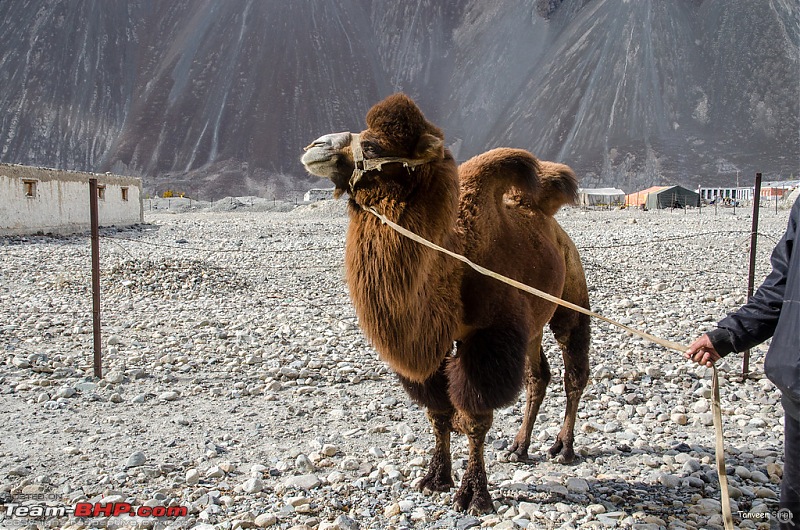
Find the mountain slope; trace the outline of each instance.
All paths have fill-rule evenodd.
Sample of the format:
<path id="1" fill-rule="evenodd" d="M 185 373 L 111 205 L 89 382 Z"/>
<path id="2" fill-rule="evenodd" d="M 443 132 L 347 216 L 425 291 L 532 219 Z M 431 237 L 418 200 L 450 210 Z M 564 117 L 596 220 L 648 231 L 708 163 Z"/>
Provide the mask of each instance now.
<path id="1" fill-rule="evenodd" d="M 800 160 L 800 61 L 800 16 L 794 1 L 658 0 L 501 0 L 497 2 L 416 0 L 338 0 L 334 2 L 266 0 L 108 0 L 6 0 L 0 10 L 0 161 L 141 175 L 148 190 L 176 189 L 209 198 L 235 194 L 287 195 L 317 184 L 297 163 L 302 147 L 324 132 L 361 129 L 367 108 L 397 89 L 409 93 L 442 129 L 460 161 L 500 144 L 526 148 L 543 158 L 567 162 L 579 172 L 583 185 L 609 185 L 630 190 L 656 183 L 709 184 L 732 183 L 738 170 L 744 177 L 761 170 L 771 179 L 797 174 Z"/>

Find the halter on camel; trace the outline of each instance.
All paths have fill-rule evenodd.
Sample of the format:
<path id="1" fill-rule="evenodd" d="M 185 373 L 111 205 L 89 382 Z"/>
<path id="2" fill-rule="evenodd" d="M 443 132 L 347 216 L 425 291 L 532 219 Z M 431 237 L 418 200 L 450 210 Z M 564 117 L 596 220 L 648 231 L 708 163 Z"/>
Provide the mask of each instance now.
<path id="1" fill-rule="evenodd" d="M 390 163 L 400 163 L 410 171 L 421 165 L 428 163 L 431 159 L 415 159 L 400 157 L 391 157 L 365 158 L 361 147 L 360 134 L 351 133 L 351 147 L 355 167 L 349 182 L 349 190 L 352 198 L 355 186 L 367 171 L 382 171 L 382 165 Z"/>

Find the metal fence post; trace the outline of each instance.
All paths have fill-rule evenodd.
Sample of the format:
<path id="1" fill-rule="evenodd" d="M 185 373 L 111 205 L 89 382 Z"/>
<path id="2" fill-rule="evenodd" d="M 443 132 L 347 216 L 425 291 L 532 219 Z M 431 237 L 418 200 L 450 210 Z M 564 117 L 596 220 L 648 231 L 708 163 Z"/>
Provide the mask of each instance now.
<path id="1" fill-rule="evenodd" d="M 762 173 L 756 173 L 755 182 L 750 244 L 749 267 L 748 278 L 747 299 L 748 303 L 754 292 L 754 281 L 756 261 L 756 250 L 758 227 L 758 220 L 760 204 L 760 196 Z M 749 349 L 744 352 L 742 371 L 742 379 L 746 378 L 749 372 L 750 351 Z"/>
<path id="2" fill-rule="evenodd" d="M 89 178 L 90 202 L 91 244 L 92 276 L 93 312 L 93 358 L 94 376 L 98 378 L 102 378 L 102 371 L 101 350 L 102 346 L 100 321 L 100 283 L 99 260 L 99 226 L 98 203 L 98 187 L 96 178 Z"/>

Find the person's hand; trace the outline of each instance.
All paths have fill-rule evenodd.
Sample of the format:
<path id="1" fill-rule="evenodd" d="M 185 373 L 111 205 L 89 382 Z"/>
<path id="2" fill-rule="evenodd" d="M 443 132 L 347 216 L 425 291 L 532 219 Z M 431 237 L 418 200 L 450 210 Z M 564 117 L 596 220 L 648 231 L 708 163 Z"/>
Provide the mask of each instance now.
<path id="1" fill-rule="evenodd" d="M 686 358 L 699 364 L 711 368 L 715 362 L 721 358 L 711 342 L 706 333 L 692 343 L 684 354 Z"/>

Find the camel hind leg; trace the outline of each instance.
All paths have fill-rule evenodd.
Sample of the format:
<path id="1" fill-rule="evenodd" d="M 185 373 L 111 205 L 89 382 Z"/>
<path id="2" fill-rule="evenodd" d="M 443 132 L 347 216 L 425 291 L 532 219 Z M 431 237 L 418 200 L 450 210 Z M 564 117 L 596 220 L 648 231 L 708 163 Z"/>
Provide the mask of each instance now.
<path id="1" fill-rule="evenodd" d="M 517 455 L 518 459 L 527 459 L 531 438 L 532 429 L 545 395 L 547 386 L 551 378 L 550 368 L 547 360 L 542 351 L 542 331 L 529 343 L 525 369 L 526 400 L 521 427 L 510 447 L 510 451 Z"/>
<path id="2" fill-rule="evenodd" d="M 590 316 L 565 308 L 559 307 L 550 322 L 550 326 L 561 349 L 564 362 L 564 384 L 566 396 L 566 408 L 563 426 L 557 437 L 556 441 L 548 451 L 551 458 L 556 458 L 562 463 L 571 463 L 574 459 L 574 430 L 579 402 L 589 377 Z"/>

